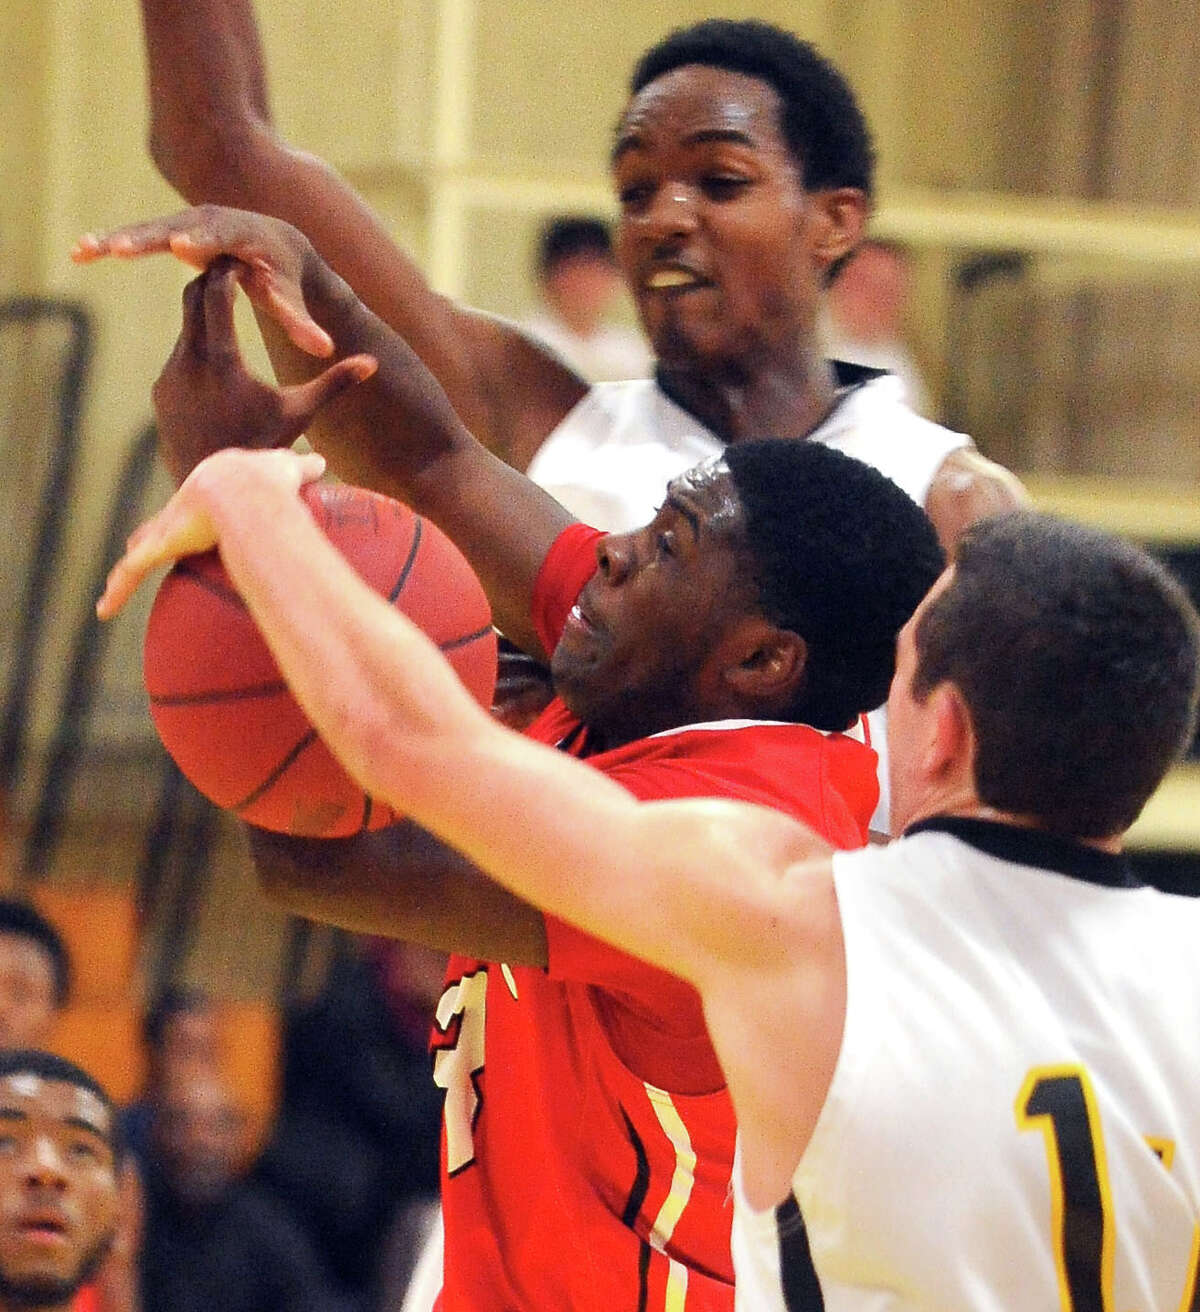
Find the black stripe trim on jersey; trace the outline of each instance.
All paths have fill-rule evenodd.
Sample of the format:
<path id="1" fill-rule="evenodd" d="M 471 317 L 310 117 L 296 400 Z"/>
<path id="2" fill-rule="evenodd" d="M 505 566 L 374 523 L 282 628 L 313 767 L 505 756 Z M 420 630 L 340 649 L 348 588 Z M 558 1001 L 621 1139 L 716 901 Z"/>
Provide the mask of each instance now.
<path id="1" fill-rule="evenodd" d="M 788 1198 L 774 1209 L 779 1248 L 781 1281 L 784 1305 L 788 1312 L 823 1312 L 825 1305 L 810 1251 L 805 1223 L 795 1196 L 790 1194 Z"/>
<path id="2" fill-rule="evenodd" d="M 941 832 L 950 834 L 980 851 L 1006 861 L 1042 869 L 1101 886 L 1134 888 L 1143 886 L 1125 854 L 1106 852 L 1084 843 L 1039 829 L 970 817 L 935 816 L 910 826 L 904 836 L 909 837 L 922 832 Z"/>
<path id="3" fill-rule="evenodd" d="M 627 1112 L 621 1107 L 621 1113 L 636 1160 L 635 1178 L 621 1216 L 622 1224 L 633 1230 L 649 1190 L 650 1167 L 645 1147 Z M 638 1268 L 639 1290 L 636 1312 L 646 1312 L 648 1301 L 648 1279 L 651 1250 L 648 1242 L 642 1238 L 640 1242 Z"/>

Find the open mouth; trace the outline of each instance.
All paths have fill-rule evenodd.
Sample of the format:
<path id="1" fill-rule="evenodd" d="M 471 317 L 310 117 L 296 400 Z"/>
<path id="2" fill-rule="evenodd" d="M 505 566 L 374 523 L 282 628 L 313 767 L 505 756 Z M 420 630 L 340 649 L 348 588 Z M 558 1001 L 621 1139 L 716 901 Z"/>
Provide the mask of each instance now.
<path id="1" fill-rule="evenodd" d="M 643 280 L 645 290 L 663 292 L 680 292 L 710 286 L 709 282 L 691 270 L 678 266 L 669 266 L 656 269 Z"/>

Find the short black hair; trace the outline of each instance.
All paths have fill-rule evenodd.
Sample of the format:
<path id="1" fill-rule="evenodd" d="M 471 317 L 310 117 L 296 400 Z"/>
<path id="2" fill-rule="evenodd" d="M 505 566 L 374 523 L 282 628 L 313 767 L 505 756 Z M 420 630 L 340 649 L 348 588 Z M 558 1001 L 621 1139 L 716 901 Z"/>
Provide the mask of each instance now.
<path id="1" fill-rule="evenodd" d="M 559 264 L 568 259 L 581 255 L 609 261 L 614 260 L 611 234 L 608 225 L 600 218 L 589 215 L 559 215 L 548 219 L 541 230 L 537 247 L 537 270 L 539 277 L 545 278 Z"/>
<path id="2" fill-rule="evenodd" d="M 146 1013 L 142 1026 L 142 1038 L 146 1047 L 155 1052 L 161 1050 L 167 1028 L 171 1021 L 178 1016 L 204 1013 L 213 1010 L 214 1002 L 208 993 L 196 987 L 172 985 L 164 989 Z"/>
<path id="3" fill-rule="evenodd" d="M 1020 511 L 981 522 L 968 531 L 958 546 L 951 585 L 924 611 L 915 633 L 917 663 L 912 692 L 921 701 L 943 681 L 955 685 L 965 701 L 976 737 L 975 790 L 985 805 L 1030 818 L 1056 833 L 1080 839 L 1106 838 L 1126 831 L 1195 731 L 1200 660 L 1200 617 L 1180 585 L 1147 553 L 1107 533 L 1036 512 Z"/>
<path id="4" fill-rule="evenodd" d="M 772 24 L 763 21 L 710 18 L 672 32 L 642 55 L 631 76 L 630 93 L 635 95 L 651 82 L 678 67 L 695 64 L 716 67 L 750 76 L 771 85 L 782 102 L 782 134 L 799 167 L 806 190 L 852 187 L 873 195 L 875 156 L 868 125 L 848 81 L 813 45 Z"/>
<path id="5" fill-rule="evenodd" d="M 60 1009 L 68 1003 L 71 987 L 71 969 L 70 958 L 61 935 L 51 922 L 29 903 L 15 898 L 0 898 L 0 933 L 30 940 L 45 952 L 51 963 L 54 985 L 55 1005 Z"/>
<path id="6" fill-rule="evenodd" d="M 23 1074 L 33 1075 L 43 1080 L 72 1084 L 93 1093 L 109 1111 L 110 1127 L 109 1136 L 115 1151 L 118 1147 L 117 1114 L 115 1104 L 103 1086 L 85 1070 L 67 1059 L 40 1049 L 10 1049 L 0 1051 L 0 1079 Z"/>
<path id="7" fill-rule="evenodd" d="M 767 619 L 803 637 L 808 649 L 804 680 L 789 717 L 823 730 L 845 730 L 860 713 L 883 704 L 894 672 L 896 636 L 943 569 L 944 556 L 928 516 L 907 494 L 875 468 L 813 440 L 762 440 L 731 443 L 723 453 L 743 508 L 759 603 Z"/>

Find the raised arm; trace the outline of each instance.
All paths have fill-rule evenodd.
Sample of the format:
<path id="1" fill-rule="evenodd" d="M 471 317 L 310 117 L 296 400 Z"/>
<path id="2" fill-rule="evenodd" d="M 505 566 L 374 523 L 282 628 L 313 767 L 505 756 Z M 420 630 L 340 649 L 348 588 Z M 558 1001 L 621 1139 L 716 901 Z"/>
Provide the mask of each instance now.
<path id="1" fill-rule="evenodd" d="M 369 308 L 404 337 L 437 378 L 466 425 L 486 446 L 523 469 L 544 438 L 585 392 L 586 384 L 510 325 L 461 306 L 433 291 L 412 259 L 398 247 L 373 211 L 328 164 L 283 142 L 271 123 L 266 75 L 251 0 L 141 0 L 150 82 L 150 151 L 162 175 L 191 203 L 214 202 L 277 216 L 299 227 Z"/>

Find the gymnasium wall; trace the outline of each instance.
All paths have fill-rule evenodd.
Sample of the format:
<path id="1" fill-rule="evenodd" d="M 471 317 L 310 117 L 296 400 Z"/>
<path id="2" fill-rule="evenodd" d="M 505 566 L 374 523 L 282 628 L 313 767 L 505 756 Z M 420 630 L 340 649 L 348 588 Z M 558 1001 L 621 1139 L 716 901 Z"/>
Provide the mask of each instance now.
<path id="1" fill-rule="evenodd" d="M 1079 0 L 947 0 L 932 6 L 889 0 L 762 0 L 721 6 L 720 13 L 771 18 L 815 39 L 849 73 L 869 111 L 880 151 L 881 229 L 901 230 L 917 249 L 920 299 L 912 330 L 935 393 L 945 395 L 952 273 L 972 241 L 940 234 L 947 207 L 962 202 L 976 219 L 974 243 L 1015 241 L 1015 213 L 1039 215 L 1059 200 L 1124 202 L 1131 233 L 1145 203 L 1175 208 L 1189 265 L 1181 292 L 1152 260 L 1125 267 L 1119 224 L 1080 273 L 1057 250 L 1034 250 L 1041 281 L 1015 298 L 1001 293 L 970 339 L 974 361 L 1011 360 L 1011 388 L 990 374 L 982 382 L 977 430 L 996 454 L 1024 468 L 1200 480 L 1200 447 L 1193 432 L 1199 351 L 1192 351 L 1200 238 L 1191 216 L 1200 194 L 1200 39 L 1175 0 L 1129 0 L 1101 7 Z M 286 135 L 340 165 L 445 287 L 499 312 L 520 313 L 529 307 L 528 248 L 542 212 L 562 206 L 608 205 L 604 159 L 629 68 L 639 50 L 669 28 L 713 11 L 685 0 L 612 0 L 604 6 L 551 4 L 544 0 L 337 0 L 259 0 L 277 118 Z M 74 269 L 65 254 L 77 233 L 172 209 L 178 203 L 147 160 L 140 26 L 134 0 L 46 0 L 0 6 L 0 292 L 39 291 L 81 297 L 98 319 L 97 361 L 84 422 L 85 457 L 61 587 L 90 567 L 114 469 L 149 410 L 148 389 L 174 338 L 184 271 L 166 259 Z M 1114 426 L 1094 408 L 1097 369 L 1116 402 L 1129 398 L 1130 423 Z M 1156 345 L 1135 378 L 1120 372 L 1128 340 Z M 1027 401 L 1031 380 L 1041 371 L 1055 384 Z M 1038 290 L 1047 280 L 1061 291 L 1049 312 Z M 1118 307 L 1117 331 L 1101 332 Z"/>

